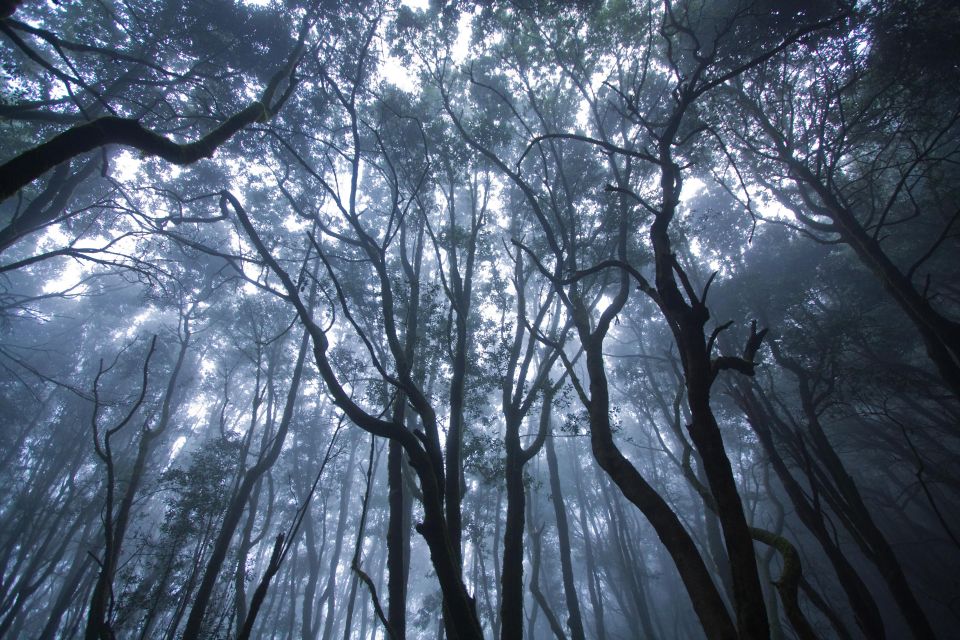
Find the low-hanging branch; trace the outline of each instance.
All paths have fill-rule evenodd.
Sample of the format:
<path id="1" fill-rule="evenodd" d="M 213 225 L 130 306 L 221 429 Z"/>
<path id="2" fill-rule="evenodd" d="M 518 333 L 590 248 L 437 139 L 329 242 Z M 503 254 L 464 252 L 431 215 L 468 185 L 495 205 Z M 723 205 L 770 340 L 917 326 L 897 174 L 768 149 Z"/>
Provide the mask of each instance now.
<path id="1" fill-rule="evenodd" d="M 295 89 L 296 81 L 293 73 L 303 54 L 305 30 L 286 65 L 272 77 L 260 98 L 233 115 L 217 127 L 196 141 L 179 144 L 147 128 L 136 119 L 113 116 L 105 116 L 71 128 L 24 152 L 0 166 L 0 202 L 7 199 L 54 167 L 81 154 L 112 144 L 116 144 L 135 149 L 147 156 L 155 156 L 177 165 L 187 165 L 212 156 L 216 150 L 241 130 L 256 122 L 264 122 L 276 114 Z M 286 90 L 274 101 L 274 95 L 284 79 L 288 80 Z"/>
<path id="2" fill-rule="evenodd" d="M 261 102 L 255 101 L 199 140 L 184 144 L 178 144 L 148 129 L 137 120 L 112 116 L 106 116 L 72 128 L 8 161 L 0 169 L 0 200 L 6 199 L 59 164 L 82 154 L 110 144 L 116 144 L 136 149 L 147 156 L 156 156 L 174 164 L 185 165 L 212 156 L 216 149 L 245 127 L 266 117 L 266 108 Z"/>

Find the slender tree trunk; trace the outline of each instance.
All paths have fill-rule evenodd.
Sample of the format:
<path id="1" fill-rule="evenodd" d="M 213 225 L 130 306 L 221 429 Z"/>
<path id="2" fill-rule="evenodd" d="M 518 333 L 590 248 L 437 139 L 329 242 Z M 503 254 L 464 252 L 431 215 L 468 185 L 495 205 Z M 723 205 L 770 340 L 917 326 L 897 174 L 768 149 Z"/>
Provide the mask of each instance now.
<path id="1" fill-rule="evenodd" d="M 467 336 L 466 317 L 461 316 L 462 310 L 456 317 L 457 340 L 454 356 L 450 395 L 450 415 L 446 446 L 445 504 L 447 525 L 450 531 L 451 542 L 458 561 L 462 563 L 462 526 L 461 505 L 463 497 L 462 476 L 462 454 L 464 431 L 464 402 L 465 396 Z M 467 301 L 467 311 L 469 311 L 469 301 Z"/>
<path id="2" fill-rule="evenodd" d="M 777 597 L 771 593 L 775 583 L 773 572 L 773 560 L 776 549 L 770 545 L 760 558 L 760 562 L 764 579 L 763 583 L 768 604 L 768 616 L 771 627 L 771 640 L 783 640 L 784 632 L 780 617 L 779 603 Z M 784 527 L 785 516 L 783 507 L 771 484 L 770 477 L 771 464 L 765 464 L 763 470 L 763 488 L 767 499 L 772 505 L 774 522 L 772 532 L 777 536 L 782 536 Z"/>
<path id="3" fill-rule="evenodd" d="M 960 324 L 937 311 L 930 303 L 930 297 L 919 291 L 912 283 L 909 272 L 905 273 L 894 263 L 877 238 L 864 227 L 853 210 L 845 206 L 832 184 L 826 183 L 797 158 L 783 134 L 760 109 L 746 98 L 745 104 L 757 119 L 758 123 L 771 138 L 780 160 L 788 170 L 801 191 L 819 199 L 818 212 L 831 220 L 831 230 L 839 235 L 841 240 L 851 248 L 861 263 L 873 273 L 915 327 L 922 338 L 928 357 L 953 395 L 960 398 Z M 918 627 L 915 632 L 928 632 Z"/>
<path id="4" fill-rule="evenodd" d="M 883 249 L 878 241 L 865 230 L 853 214 L 845 207 L 815 178 L 809 176 L 814 182 L 810 182 L 827 205 L 843 240 L 851 247 L 859 258 L 878 278 L 920 333 L 928 355 L 944 381 L 956 397 L 960 398 L 960 324 L 947 318 L 931 306 L 928 298 L 916 290 L 909 278 L 899 270 Z M 923 629 L 926 616 L 917 609 L 916 614 L 921 615 L 920 626 L 911 625 L 915 633 L 925 634 L 930 632 L 929 625 Z"/>
<path id="5" fill-rule="evenodd" d="M 462 521 L 461 508 L 463 496 L 463 469 L 462 452 L 464 432 L 464 409 L 466 394 L 467 355 L 470 347 L 468 325 L 472 304 L 472 287 L 478 234 L 483 222 L 486 204 L 478 202 L 478 189 L 472 176 L 468 181 L 471 209 L 471 224 L 466 239 L 465 256 L 461 256 L 461 251 L 458 240 L 461 227 L 458 222 L 457 203 L 457 176 L 454 168 L 447 164 L 446 171 L 449 188 L 447 207 L 449 230 L 448 237 L 449 241 L 445 247 L 450 265 L 446 292 L 454 311 L 455 339 L 449 397 L 449 425 L 446 442 L 446 454 L 445 499 L 447 525 L 450 531 L 451 541 L 458 560 L 462 563 Z M 461 274 L 461 260 L 464 268 Z"/>
<path id="6" fill-rule="evenodd" d="M 304 518 L 304 544 L 307 561 L 307 578 L 301 605 L 301 640 L 314 640 L 318 628 L 313 622 L 313 616 L 317 583 L 318 583 L 321 559 L 316 547 L 316 537 L 314 519 L 309 509 Z"/>
<path id="7" fill-rule="evenodd" d="M 176 549 L 166 550 L 166 555 L 160 575 L 150 582 L 150 588 L 153 595 L 146 613 L 140 627 L 139 640 L 143 640 L 154 637 L 153 632 L 158 620 L 158 613 L 161 609 L 164 594 L 173 571 L 176 558 Z"/>
<path id="8" fill-rule="evenodd" d="M 323 634 L 323 640 L 331 640 L 335 618 L 336 602 L 336 575 L 346 529 L 346 523 L 349 510 L 349 498 L 352 494 L 353 484 L 353 474 L 357 450 L 359 445 L 360 438 L 355 435 L 352 442 L 343 485 L 341 487 L 337 526 L 334 536 L 334 545 L 328 569 L 327 582 L 324 592 L 321 598 L 321 603 L 325 602 L 326 606 Z"/>
<path id="9" fill-rule="evenodd" d="M 743 640 L 768 640 L 769 628 L 753 543 L 730 462 L 726 453 L 720 430 L 710 404 L 710 391 L 717 372 L 703 331 L 710 314 L 704 301 L 697 298 L 676 258 L 667 229 L 675 215 L 681 183 L 681 170 L 674 162 L 672 144 L 682 121 L 685 106 L 681 103 L 666 129 L 659 148 L 661 206 L 650 229 L 650 238 L 654 252 L 656 301 L 673 332 L 681 357 L 691 420 L 687 430 L 700 457 L 723 531 L 727 554 L 731 567 L 737 630 Z M 690 301 L 685 300 L 677 280 L 680 276 Z"/>
<path id="10" fill-rule="evenodd" d="M 172 617 L 165 636 L 165 640 L 174 640 L 177 636 L 177 632 L 184 616 L 195 588 L 198 578 L 201 574 L 201 565 L 206 555 L 206 551 L 214 535 L 214 526 L 213 517 L 207 516 L 202 535 L 198 536 L 193 551 L 188 578 L 179 595 L 180 599 Z"/>
<path id="11" fill-rule="evenodd" d="M 259 499 L 263 481 L 256 483 L 248 501 L 246 520 L 242 529 L 240 541 L 238 547 L 236 570 L 234 576 L 234 612 L 237 628 L 241 630 L 247 617 L 246 586 L 247 575 L 246 566 L 249 551 L 252 545 L 251 538 L 256 519 L 258 515 Z"/>
<path id="12" fill-rule="evenodd" d="M 227 509 L 224 519 L 199 586 L 194 598 L 194 602 L 183 633 L 184 640 L 193 640 L 200 637 L 205 614 L 233 537 L 253 489 L 263 475 L 269 471 L 279 456 L 294 414 L 305 358 L 309 343 L 309 334 L 305 331 L 302 338 L 298 355 L 287 396 L 283 414 L 269 451 L 262 452 L 259 461 L 244 473 L 243 478 Z"/>
<path id="13" fill-rule="evenodd" d="M 591 430 L 591 443 L 595 459 L 628 499 L 643 512 L 674 561 L 709 640 L 732 639 L 737 637 L 737 632 L 702 557 L 693 540 L 669 505 L 623 455 L 614 443 L 609 414 L 609 393 L 604 366 L 601 341 L 589 338 L 584 345 L 590 385 L 590 398 L 589 411 Z M 739 503 L 735 506 L 743 517 Z"/>
<path id="14" fill-rule="evenodd" d="M 496 508 L 494 522 L 494 531 L 492 549 L 492 562 L 494 573 L 494 585 L 496 589 L 496 603 L 495 616 L 492 624 L 494 637 L 498 639 L 502 626 L 502 620 L 501 615 L 503 594 L 500 587 L 502 574 L 500 561 L 501 527 L 503 519 L 501 515 L 503 511 L 502 506 L 504 491 L 503 485 L 497 482 L 497 493 Z"/>
<path id="15" fill-rule="evenodd" d="M 404 491 L 403 466 L 403 450 L 399 442 L 390 441 L 388 448 L 389 518 L 387 535 L 388 595 L 388 621 L 396 640 L 406 640 L 407 563 L 409 555 L 408 538 L 406 534 L 409 524 L 406 515 L 407 499 Z"/>
<path id="16" fill-rule="evenodd" d="M 559 476 L 559 467 L 557 458 L 551 420 L 551 431 L 545 443 L 545 450 L 548 466 L 551 496 L 557 527 L 562 576 L 568 615 L 568 626 L 570 630 L 570 636 L 572 640 L 585 640 L 584 632 L 571 557 L 571 546 L 568 521 Z M 552 401 L 552 393 L 545 396 L 544 403 L 548 407 Z"/>
<path id="17" fill-rule="evenodd" d="M 279 569 L 284 542 L 284 534 L 279 534 L 276 539 L 266 571 L 256 589 L 251 602 L 249 612 L 242 621 L 237 639 L 244 640 L 249 639 L 260 609 L 266 596 L 271 581 Z"/>
<path id="18" fill-rule="evenodd" d="M 107 483 L 104 525 L 104 549 L 100 571 L 91 599 L 85 633 L 86 640 L 111 640 L 114 636 L 110 618 L 114 577 L 120 560 L 122 548 L 136 494 L 142 481 L 155 442 L 167 428 L 170 419 L 172 398 L 190 341 L 189 318 L 182 317 L 183 334 L 177 359 L 168 381 L 157 426 L 153 429 L 144 424 L 137 450 L 137 455 L 130 473 L 126 488 L 114 514 L 115 464 L 110 447 L 110 438 L 124 423 L 107 430 L 101 450 L 100 441 L 95 441 L 96 449 L 106 465 Z M 127 415 L 127 420 L 131 419 L 142 401 L 146 390 L 149 365 L 157 341 L 154 335 L 144 366 L 141 396 L 133 410 Z M 93 419 L 95 440 L 97 435 L 97 416 L 95 412 Z"/>
<path id="19" fill-rule="evenodd" d="M 504 533 L 503 564 L 501 576 L 501 640 L 523 640 L 523 606 L 524 600 L 523 577 L 523 544 L 525 493 L 523 485 L 523 470 L 522 449 L 519 436 L 519 424 L 508 422 L 506 440 L 506 463 L 505 468 L 507 508 Z"/>
<path id="20" fill-rule="evenodd" d="M 916 597 L 893 550 L 882 531 L 878 527 L 864 501 L 856 484 L 845 468 L 826 436 L 813 405 L 811 392 L 806 385 L 801 385 L 801 399 L 807 416 L 814 447 L 843 496 L 845 504 L 850 507 L 848 513 L 861 536 L 854 536 L 856 540 L 867 542 L 860 547 L 878 569 L 914 636 L 921 640 L 931 639 L 937 637 L 925 612 Z"/>
<path id="21" fill-rule="evenodd" d="M 343 640 L 349 640 L 353 631 L 353 617 L 359 582 L 359 577 L 356 570 L 360 565 L 368 515 L 369 499 L 372 488 L 374 470 L 379 460 L 379 456 L 376 452 L 376 439 L 371 435 L 370 449 L 366 479 L 366 486 L 363 496 L 355 546 L 351 565 L 354 570 L 351 573 L 350 589 L 347 601 Z"/>
<path id="22" fill-rule="evenodd" d="M 26 607 L 28 601 L 47 580 L 62 557 L 69 541 L 69 537 L 64 538 L 56 548 L 50 552 L 50 557 L 46 558 L 46 547 L 55 537 L 56 530 L 52 530 L 47 533 L 45 542 L 15 582 L 6 611 L 0 623 L 0 638 L 10 633 L 16 638 L 19 634 L 18 630 L 22 627 L 24 620 L 20 614 Z M 46 569 L 41 570 L 41 564 L 46 562 Z"/>
<path id="23" fill-rule="evenodd" d="M 557 640 L 567 640 L 563 627 L 553 610 L 544 594 L 540 591 L 541 555 L 541 538 L 546 525 L 542 525 L 538 530 L 535 525 L 533 515 L 532 498 L 526 505 L 526 525 L 530 533 L 530 547 L 529 552 L 531 568 L 531 574 L 529 588 L 535 602 L 543 612 L 550 628 Z M 534 637 L 533 623 L 530 624 L 530 638 Z"/>
<path id="24" fill-rule="evenodd" d="M 595 632 L 597 640 L 606 640 L 606 633 L 604 616 L 603 595 L 593 553 L 593 543 L 586 512 L 588 503 L 583 487 L 579 465 L 575 457 L 571 455 L 569 459 L 573 467 L 578 500 L 579 523 L 584 544 L 584 554 L 586 567 L 588 588 L 594 616 Z"/>
<path id="25" fill-rule="evenodd" d="M 61 584 L 57 597 L 48 614 L 48 620 L 37 639 L 38 640 L 53 640 L 60 626 L 63 617 L 73 602 L 77 591 L 83 579 L 88 572 L 92 564 L 87 552 L 88 539 L 93 528 L 93 520 L 90 520 L 78 539 L 77 549 L 69 571 Z"/>
<path id="26" fill-rule="evenodd" d="M 793 505 L 799 518 L 819 543 L 837 575 L 838 580 L 848 599 L 857 624 L 867 637 L 881 639 L 886 637 L 881 613 L 869 590 L 830 533 L 822 512 L 809 502 L 805 492 L 789 470 L 774 442 L 772 433 L 768 425 L 769 413 L 765 412 L 752 390 L 740 383 L 738 394 L 739 401 L 771 464 Z"/>
<path id="27" fill-rule="evenodd" d="M 642 559 L 637 559 L 632 552 L 629 533 L 626 524 L 626 517 L 617 499 L 607 495 L 611 508 L 611 528 L 616 532 L 614 538 L 621 557 L 623 559 L 622 568 L 632 595 L 635 608 L 646 638 L 656 638 L 653 626 L 652 616 L 648 605 L 643 572 L 645 567 Z"/>

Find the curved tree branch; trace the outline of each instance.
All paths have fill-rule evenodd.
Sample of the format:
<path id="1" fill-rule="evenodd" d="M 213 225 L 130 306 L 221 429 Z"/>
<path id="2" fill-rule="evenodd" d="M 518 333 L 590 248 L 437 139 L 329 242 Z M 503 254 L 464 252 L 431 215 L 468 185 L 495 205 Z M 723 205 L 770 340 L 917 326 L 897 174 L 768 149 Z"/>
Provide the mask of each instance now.
<path id="1" fill-rule="evenodd" d="M 145 127 L 136 119 L 107 116 L 71 128 L 4 163 L 0 168 L 0 203 L 59 164 L 84 153 L 111 144 L 118 144 L 136 149 L 148 156 L 156 156 L 175 164 L 186 165 L 212 156 L 216 150 L 242 129 L 256 122 L 265 122 L 277 112 L 291 93 L 296 82 L 293 73 L 302 56 L 307 29 L 303 29 L 298 43 L 284 67 L 273 76 L 259 99 L 254 101 L 198 140 L 189 143 L 179 144 Z M 274 96 L 284 79 L 288 80 L 287 90 L 275 101 Z"/>

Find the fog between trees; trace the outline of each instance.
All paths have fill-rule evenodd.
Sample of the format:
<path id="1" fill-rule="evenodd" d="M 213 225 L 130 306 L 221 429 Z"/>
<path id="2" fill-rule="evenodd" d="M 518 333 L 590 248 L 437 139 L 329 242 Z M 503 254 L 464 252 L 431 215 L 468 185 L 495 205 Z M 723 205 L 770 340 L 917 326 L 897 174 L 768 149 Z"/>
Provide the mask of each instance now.
<path id="1" fill-rule="evenodd" d="M 0 481 L 0 637 L 42 639 L 356 638 L 665 639 L 950 638 L 960 618 L 960 242 L 960 10 L 945 0 L 429 3 L 54 1 L 0 2 Z"/>

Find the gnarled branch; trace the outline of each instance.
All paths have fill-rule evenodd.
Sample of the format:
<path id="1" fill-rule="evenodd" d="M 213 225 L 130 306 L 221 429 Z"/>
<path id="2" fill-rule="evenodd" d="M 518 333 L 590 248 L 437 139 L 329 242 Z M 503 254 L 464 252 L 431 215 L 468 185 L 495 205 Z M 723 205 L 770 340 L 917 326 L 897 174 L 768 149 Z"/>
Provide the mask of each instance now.
<path id="1" fill-rule="evenodd" d="M 145 127 L 135 119 L 107 116 L 73 127 L 49 140 L 24 152 L 0 166 L 0 203 L 59 164 L 84 153 L 111 144 L 118 144 L 136 149 L 148 156 L 157 156 L 177 165 L 186 165 L 211 156 L 216 150 L 242 129 L 253 123 L 265 121 L 275 114 L 292 92 L 295 82 L 293 73 L 302 55 L 306 31 L 302 31 L 299 43 L 287 63 L 269 82 L 260 99 L 253 102 L 198 140 L 181 145 Z M 288 88 L 278 99 L 274 100 L 274 95 L 284 79 L 288 79 Z"/>

